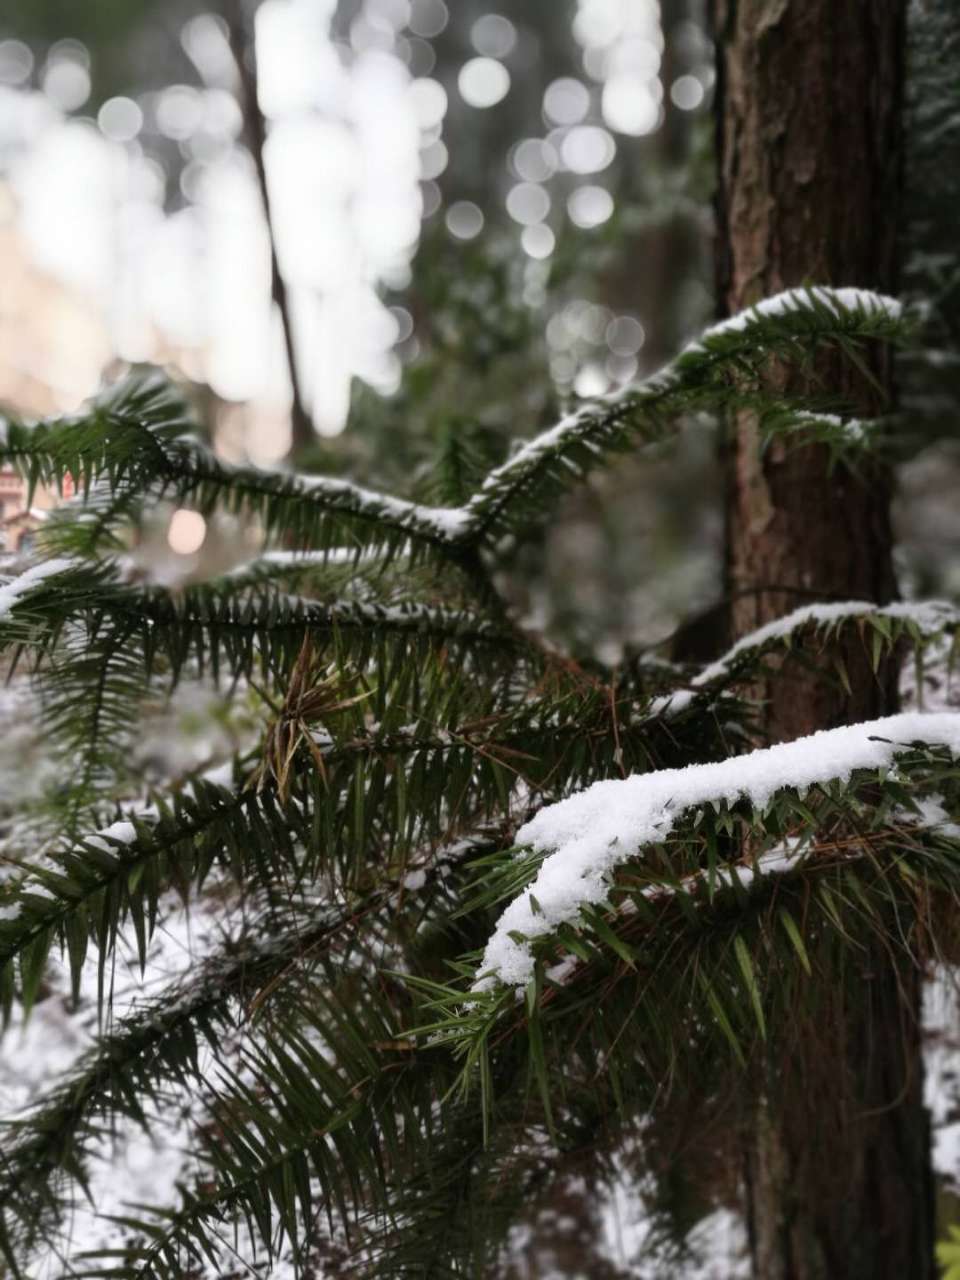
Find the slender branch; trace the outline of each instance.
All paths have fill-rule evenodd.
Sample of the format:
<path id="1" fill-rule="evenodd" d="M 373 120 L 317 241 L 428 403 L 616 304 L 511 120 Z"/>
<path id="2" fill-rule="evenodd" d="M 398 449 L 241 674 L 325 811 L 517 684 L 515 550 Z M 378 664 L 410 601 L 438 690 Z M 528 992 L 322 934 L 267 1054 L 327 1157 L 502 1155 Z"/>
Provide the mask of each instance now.
<path id="1" fill-rule="evenodd" d="M 276 244 L 275 224 L 265 164 L 266 124 L 259 102 L 254 33 L 243 12 L 243 0 L 227 0 L 222 6 L 222 15 L 226 21 L 229 42 L 239 77 L 239 101 L 243 122 L 243 137 L 255 165 L 269 240 L 271 271 L 271 297 L 280 314 L 292 391 L 291 420 L 292 437 L 291 452 L 296 454 L 312 443 L 315 435 L 311 418 L 305 408 L 294 343 L 293 322 L 287 285 L 280 270 Z"/>

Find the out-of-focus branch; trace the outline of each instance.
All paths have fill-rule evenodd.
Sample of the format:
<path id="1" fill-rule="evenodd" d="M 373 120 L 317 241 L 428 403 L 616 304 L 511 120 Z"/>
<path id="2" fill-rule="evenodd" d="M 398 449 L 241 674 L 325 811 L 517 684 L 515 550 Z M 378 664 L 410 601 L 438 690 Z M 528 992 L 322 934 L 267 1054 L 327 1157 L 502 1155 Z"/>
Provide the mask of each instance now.
<path id="1" fill-rule="evenodd" d="M 313 424 L 305 408 L 297 365 L 289 294 L 279 266 L 273 215 L 265 165 L 266 124 L 258 99 L 258 85 L 253 26 L 245 11 L 244 0 L 225 0 L 220 9 L 227 26 L 229 43 L 238 72 L 239 88 L 238 97 L 242 115 L 244 140 L 253 158 L 261 193 L 270 246 L 272 298 L 280 313 L 292 391 L 291 423 L 292 429 L 291 450 L 296 454 L 314 440 Z"/>

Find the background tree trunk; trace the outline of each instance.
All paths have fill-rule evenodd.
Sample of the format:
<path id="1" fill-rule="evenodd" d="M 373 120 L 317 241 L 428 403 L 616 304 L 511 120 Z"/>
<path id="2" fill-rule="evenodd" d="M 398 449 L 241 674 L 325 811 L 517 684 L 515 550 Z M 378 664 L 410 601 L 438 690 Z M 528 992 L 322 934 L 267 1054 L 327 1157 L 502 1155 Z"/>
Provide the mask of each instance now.
<path id="1" fill-rule="evenodd" d="M 713 0 L 718 44 L 718 289 L 721 311 L 732 312 L 785 288 L 816 282 L 895 291 L 904 7 L 902 0 Z M 773 1075 L 748 1129 L 746 1160 L 747 1214 L 755 1276 L 768 1280 L 899 1280 L 932 1276 L 932 1197 L 918 1030 L 920 978 L 878 948 L 837 975 L 837 988 L 800 1042 L 799 1058 Z M 755 419 L 742 413 L 730 429 L 726 563 L 735 637 L 814 598 L 889 600 L 895 593 L 889 516 L 890 480 L 880 467 L 829 472 L 822 448 L 785 449 L 777 443 L 760 457 Z M 774 741 L 888 713 L 896 707 L 893 667 L 875 678 L 859 640 L 830 655 L 845 664 L 850 687 L 792 659 L 765 688 L 764 736 Z M 834 357 L 817 364 L 818 385 L 869 411 L 878 407 L 863 375 Z M 770 376 L 779 386 L 797 386 L 800 375 L 773 368 Z M 878 380 L 890 390 L 890 369 L 875 356 Z"/>
<path id="2" fill-rule="evenodd" d="M 267 126 L 259 101 L 258 80 L 253 13 L 248 14 L 244 0 L 225 0 L 221 7 L 238 76 L 238 100 L 243 122 L 243 139 L 253 161 L 260 191 L 269 244 L 272 300 L 280 319 L 291 389 L 291 443 L 289 452 L 298 457 L 316 442 L 316 434 L 311 417 L 305 406 L 302 383 L 297 357 L 292 306 L 288 288 L 280 267 L 273 210 L 265 162 Z"/>

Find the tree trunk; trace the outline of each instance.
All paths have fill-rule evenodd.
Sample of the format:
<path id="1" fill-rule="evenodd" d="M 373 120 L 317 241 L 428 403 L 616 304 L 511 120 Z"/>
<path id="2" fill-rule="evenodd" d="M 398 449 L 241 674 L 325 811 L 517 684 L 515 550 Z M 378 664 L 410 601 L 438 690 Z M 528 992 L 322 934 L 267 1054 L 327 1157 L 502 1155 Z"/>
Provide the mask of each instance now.
<path id="1" fill-rule="evenodd" d="M 267 127 L 259 101 L 258 78 L 253 20 L 246 17 L 244 0 L 224 0 L 222 11 L 237 72 L 239 89 L 238 99 L 243 122 L 243 139 L 253 160 L 260 191 L 269 244 L 272 300 L 280 319 L 291 389 L 291 453 L 296 457 L 313 444 L 316 438 L 312 420 L 305 406 L 295 344 L 292 307 L 287 285 L 280 268 L 273 211 L 265 162 Z"/>
<path id="2" fill-rule="evenodd" d="M 897 212 L 901 170 L 900 117 L 904 12 L 903 0 L 714 0 L 715 33 L 718 41 L 718 280 L 721 311 L 733 312 L 781 289 L 808 284 L 859 285 L 892 293 L 896 285 Z M 764 1280 L 923 1280 L 933 1276 L 931 1179 L 918 1030 L 919 977 L 880 948 L 843 972 L 798 1056 L 764 1092 L 747 1136 L 746 1195 L 754 1274 Z M 730 430 L 726 562 L 734 637 L 816 598 L 888 600 L 895 594 L 889 515 L 890 479 L 879 466 L 828 472 L 824 449 L 771 447 L 760 457 L 755 419 L 741 413 Z M 791 659 L 759 692 L 765 698 L 763 736 L 775 741 L 889 713 L 897 701 L 893 666 L 876 678 L 858 639 L 828 656 L 843 663 L 848 681 Z M 818 384 L 868 412 L 879 407 L 863 376 L 835 356 L 817 362 Z M 801 375 L 776 367 L 769 374 L 774 385 L 798 389 Z M 879 383 L 891 390 L 889 362 L 872 356 Z M 796 1081 L 792 1102 L 775 1095 Z"/>

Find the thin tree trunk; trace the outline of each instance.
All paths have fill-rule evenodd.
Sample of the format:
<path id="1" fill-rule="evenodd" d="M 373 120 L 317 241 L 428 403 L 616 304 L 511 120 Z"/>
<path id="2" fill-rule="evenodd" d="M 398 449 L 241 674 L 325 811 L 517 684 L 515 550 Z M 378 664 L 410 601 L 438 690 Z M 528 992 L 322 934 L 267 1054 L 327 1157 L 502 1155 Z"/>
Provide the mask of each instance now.
<path id="1" fill-rule="evenodd" d="M 238 72 L 239 100 L 243 122 L 243 137 L 255 165 L 268 234 L 271 272 L 271 296 L 280 316 L 292 393 L 291 414 L 291 452 L 296 455 L 316 440 L 312 422 L 305 408 L 295 349 L 292 314 L 288 290 L 280 269 L 276 244 L 274 220 L 265 163 L 266 125 L 259 102 L 255 47 L 252 27 L 246 17 L 242 0 L 228 0 L 220 7 L 227 26 L 229 43 Z"/>
<path id="2" fill-rule="evenodd" d="M 781 290 L 807 283 L 862 286 L 890 292 L 896 287 L 897 211 L 901 170 L 900 117 L 904 0 L 713 0 L 718 45 L 718 278 L 721 309 L 730 313 Z M 747 1215 L 755 1276 L 763 1280 L 925 1280 L 933 1275 L 931 1182 L 918 1029 L 919 977 L 878 945 L 874 953 L 847 964 L 789 1065 L 774 1072 L 753 1115 L 746 1142 Z M 889 600 L 895 593 L 889 515 L 890 479 L 878 465 L 829 473 L 824 449 L 771 447 L 761 457 L 755 419 L 742 413 L 730 429 L 726 565 L 735 637 L 791 610 L 800 590 L 827 599 Z M 784 741 L 824 727 L 876 717 L 895 709 L 894 667 L 875 677 L 860 641 L 851 641 L 817 663 L 842 662 L 847 682 L 791 660 L 763 688 L 765 737 Z M 878 405 L 863 376 L 834 356 L 817 362 L 820 389 L 833 390 L 868 412 Z M 811 376 L 773 368 L 773 384 L 794 389 Z M 874 355 L 874 372 L 890 391 L 889 363 Z M 761 583 L 787 589 L 753 591 Z"/>

